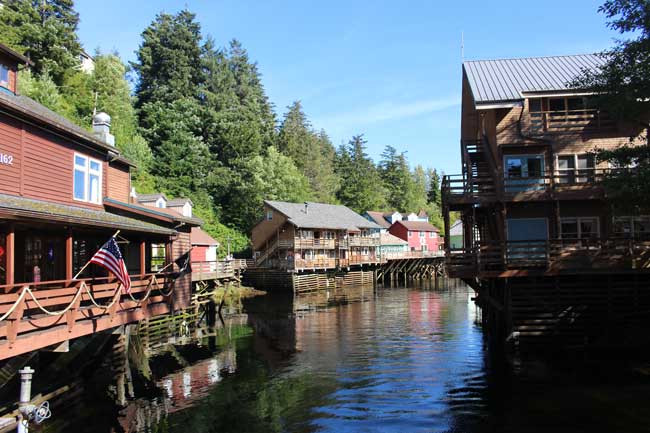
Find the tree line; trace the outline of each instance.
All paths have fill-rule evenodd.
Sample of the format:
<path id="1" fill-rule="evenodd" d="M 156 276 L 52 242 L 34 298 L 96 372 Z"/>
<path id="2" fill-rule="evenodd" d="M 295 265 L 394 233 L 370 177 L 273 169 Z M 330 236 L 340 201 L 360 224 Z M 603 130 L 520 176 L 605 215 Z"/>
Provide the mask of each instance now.
<path id="1" fill-rule="evenodd" d="M 185 9 L 175 14 L 161 13 L 143 30 L 135 61 L 127 65 L 114 53 L 96 53 L 94 69 L 90 74 L 79 70 L 79 59 L 82 49 L 77 33 L 79 18 L 72 0 L 6 0 L 0 11 L 0 42 L 28 56 L 35 64 L 30 70 L 20 72 L 19 91 L 86 128 L 91 128 L 93 110 L 108 112 L 112 118 L 112 131 L 119 149 L 138 165 L 132 180 L 140 194 L 161 191 L 171 196 L 192 198 L 197 216 L 205 220 L 205 229 L 222 242 L 229 237 L 236 252 L 248 248 L 247 234 L 260 217 L 263 199 L 341 203 L 358 212 L 369 210 L 427 211 L 433 224 L 442 229 L 440 206 L 440 178 L 436 170 L 417 166 L 412 169 L 405 154 L 388 145 L 377 164 L 366 153 L 367 142 L 362 135 L 353 136 L 348 143 L 335 147 L 325 131 L 313 128 L 299 100 L 294 102 L 279 121 L 265 91 L 259 69 L 240 42 L 234 39 L 222 48 L 208 35 L 204 35 L 195 14 Z M 134 77 L 133 90 L 128 77 Z"/>

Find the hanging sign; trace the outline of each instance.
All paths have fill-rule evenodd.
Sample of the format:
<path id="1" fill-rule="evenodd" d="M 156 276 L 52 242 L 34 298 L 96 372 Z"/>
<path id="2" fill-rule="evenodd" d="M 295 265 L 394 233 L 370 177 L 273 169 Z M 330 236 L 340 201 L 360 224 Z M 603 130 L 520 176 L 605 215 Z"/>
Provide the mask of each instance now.
<path id="1" fill-rule="evenodd" d="M 0 153 L 0 164 L 5 165 L 13 165 L 13 155 L 6 154 L 4 153 Z"/>

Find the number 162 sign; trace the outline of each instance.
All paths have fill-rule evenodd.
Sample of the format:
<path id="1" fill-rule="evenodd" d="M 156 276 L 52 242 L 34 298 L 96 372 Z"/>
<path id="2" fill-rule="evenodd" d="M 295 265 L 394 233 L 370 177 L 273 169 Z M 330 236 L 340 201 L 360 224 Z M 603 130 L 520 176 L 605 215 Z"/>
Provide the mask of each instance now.
<path id="1" fill-rule="evenodd" d="M 0 164 L 5 165 L 13 165 L 13 156 L 8 154 L 2 153 L 0 153 Z"/>

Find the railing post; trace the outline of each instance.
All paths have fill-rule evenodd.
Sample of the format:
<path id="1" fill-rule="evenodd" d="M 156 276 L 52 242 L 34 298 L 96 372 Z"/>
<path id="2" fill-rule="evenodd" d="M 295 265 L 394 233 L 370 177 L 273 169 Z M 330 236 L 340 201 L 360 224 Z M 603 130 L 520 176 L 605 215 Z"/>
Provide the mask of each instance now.
<path id="1" fill-rule="evenodd" d="M 11 349 L 17 338 L 19 332 L 19 328 L 22 317 L 26 308 L 26 297 L 24 297 L 10 316 L 9 316 L 7 324 L 7 339 Z M 23 290 L 28 287 L 27 286 L 23 287 Z"/>

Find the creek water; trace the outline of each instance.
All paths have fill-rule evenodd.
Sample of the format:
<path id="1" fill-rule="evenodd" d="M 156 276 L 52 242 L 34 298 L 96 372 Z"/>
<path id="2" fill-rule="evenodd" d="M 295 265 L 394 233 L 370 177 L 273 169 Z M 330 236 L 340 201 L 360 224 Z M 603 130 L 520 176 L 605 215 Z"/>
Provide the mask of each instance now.
<path id="1" fill-rule="evenodd" d="M 430 287 L 398 288 L 361 288 L 299 296 L 261 296 L 245 302 L 241 314 L 233 316 L 216 335 L 197 344 L 173 344 L 171 350 L 147 360 L 149 380 L 135 383 L 134 396 L 124 408 L 114 408 L 104 396 L 106 383 L 88 384 L 81 397 L 53 410 L 53 418 L 40 431 L 107 432 L 111 431 L 146 432 L 616 432 L 650 431 L 650 381 L 643 368 L 631 368 L 626 362 L 597 361 L 584 356 L 577 359 L 525 359 L 501 356 L 502 351 L 489 348 L 480 326 L 480 312 L 471 300 L 472 290 L 454 281 L 441 281 Z"/>

